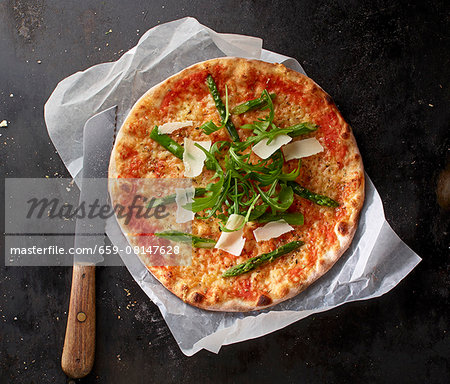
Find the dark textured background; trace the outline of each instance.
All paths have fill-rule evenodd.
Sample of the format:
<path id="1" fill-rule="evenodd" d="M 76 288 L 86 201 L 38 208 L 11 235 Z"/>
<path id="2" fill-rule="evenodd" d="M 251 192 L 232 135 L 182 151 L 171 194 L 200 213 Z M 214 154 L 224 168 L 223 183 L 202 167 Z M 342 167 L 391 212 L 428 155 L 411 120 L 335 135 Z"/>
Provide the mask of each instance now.
<path id="1" fill-rule="evenodd" d="M 114 383 L 183 382 L 190 383 L 243 382 L 274 382 L 342 383 L 349 382 L 386 383 L 450 383 L 449 290 L 449 213 L 437 204 L 436 187 L 440 173 L 449 165 L 449 57 L 449 8 L 444 1 L 412 3 L 408 1 L 302 1 L 295 5 L 278 1 L 190 1 L 185 3 L 164 1 L 48 1 L 0 1 L 0 120 L 9 120 L 8 128 L 0 128 L 0 170 L 3 177 L 69 177 L 48 137 L 43 118 L 43 105 L 58 82 L 72 73 L 102 62 L 115 60 L 138 41 L 143 32 L 157 24 L 190 15 L 219 32 L 243 33 L 263 38 L 265 48 L 297 58 L 311 77 L 330 93 L 353 128 L 362 153 L 365 167 L 380 192 L 388 221 L 403 240 L 424 259 L 422 263 L 390 293 L 378 299 L 350 304 L 307 319 L 265 337 L 225 347 L 216 355 L 203 351 L 188 359 L 181 353 L 158 311 L 133 280 L 126 269 L 118 267 L 97 269 L 97 305 L 98 327 L 96 361 L 93 371 L 82 383 Z M 60 368 L 60 357 L 65 329 L 71 273 L 69 268 L 2 268 L 0 272 L 0 383 L 64 383 L 66 379 Z"/>

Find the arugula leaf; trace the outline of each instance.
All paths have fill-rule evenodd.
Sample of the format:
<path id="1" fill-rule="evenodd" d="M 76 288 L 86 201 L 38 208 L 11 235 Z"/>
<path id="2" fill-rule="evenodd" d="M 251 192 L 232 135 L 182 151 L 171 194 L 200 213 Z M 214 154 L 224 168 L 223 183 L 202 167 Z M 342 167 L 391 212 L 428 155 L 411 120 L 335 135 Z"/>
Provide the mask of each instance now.
<path id="1" fill-rule="evenodd" d="M 254 207 L 260 196 L 259 194 L 252 199 L 252 203 L 249 208 L 244 218 L 244 219 L 240 225 L 232 230 L 228 229 L 226 226 L 221 223 L 219 223 L 220 226 L 222 231 L 225 232 L 233 232 L 242 229 L 249 220 L 249 218 Z"/>
<path id="2" fill-rule="evenodd" d="M 215 183 L 208 185 L 207 190 L 205 197 L 194 198 L 194 201 L 190 204 L 188 204 L 185 208 L 190 210 L 195 213 L 199 212 L 206 209 L 211 208 L 216 205 L 217 200 L 221 193 L 224 185 L 225 179 L 223 171 L 220 165 L 215 157 L 208 151 L 197 143 L 195 145 L 202 150 L 205 154 L 210 163 L 214 168 L 216 172 L 212 179 L 219 178 L 219 180 Z"/>
<path id="3" fill-rule="evenodd" d="M 200 128 L 204 133 L 209 135 L 210 134 L 222 128 L 223 126 L 224 125 L 218 126 L 211 120 L 212 121 L 209 121 L 200 126 Z"/>
<path id="4" fill-rule="evenodd" d="M 209 151 L 209 153 L 213 156 L 214 160 L 213 162 L 211 159 L 210 161 L 208 157 L 205 162 L 205 166 L 208 170 L 209 169 L 215 170 L 216 168 L 215 162 L 216 162 L 216 156 L 222 156 L 221 151 L 226 147 L 231 145 L 231 143 L 227 141 L 216 141 L 211 147 Z"/>
<path id="5" fill-rule="evenodd" d="M 263 204 L 255 206 L 250 216 L 249 217 L 249 221 L 257 221 L 258 218 L 265 214 L 265 213 L 269 207 L 269 205 L 265 203 L 263 203 Z"/>
<path id="6" fill-rule="evenodd" d="M 296 180 L 300 173 L 301 163 L 301 159 L 299 159 L 298 163 L 298 167 L 289 173 L 285 174 L 286 173 L 281 173 L 279 176 L 279 180 L 286 181 L 291 181 Z"/>
<path id="7" fill-rule="evenodd" d="M 261 195 L 262 200 L 269 205 L 272 210 L 273 215 L 278 211 L 284 212 L 290 207 L 293 202 L 293 191 L 291 187 L 284 184 L 281 185 L 281 189 L 279 193 L 274 193 L 278 181 L 275 181 L 267 192 L 262 191 L 260 187 L 257 184 L 256 187 Z"/>

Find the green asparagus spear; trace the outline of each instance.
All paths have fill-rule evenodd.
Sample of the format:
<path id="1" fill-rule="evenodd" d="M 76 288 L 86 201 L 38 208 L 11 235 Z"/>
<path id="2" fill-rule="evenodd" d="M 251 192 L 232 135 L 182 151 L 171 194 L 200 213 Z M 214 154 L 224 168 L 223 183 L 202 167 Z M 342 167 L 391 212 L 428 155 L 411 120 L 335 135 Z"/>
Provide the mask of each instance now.
<path id="1" fill-rule="evenodd" d="M 241 114 L 253 109 L 264 108 L 267 104 L 267 100 L 264 94 L 260 97 L 252 100 L 250 100 L 234 107 L 231 111 L 232 114 L 237 115 Z M 276 97 L 276 93 L 271 93 L 270 96 L 272 100 Z"/>
<path id="2" fill-rule="evenodd" d="M 318 126 L 314 124 L 307 122 L 303 122 L 305 123 L 302 123 L 287 127 L 284 129 L 292 129 L 294 130 L 290 133 L 287 134 L 291 137 L 296 137 L 305 134 L 313 132 L 317 130 Z"/>
<path id="3" fill-rule="evenodd" d="M 211 75 L 208 75 L 206 82 L 211 94 L 213 98 L 217 109 L 223 122 L 226 118 L 226 109 L 220 97 L 220 95 L 215 82 Z M 229 134 L 233 141 L 240 141 L 240 139 L 236 129 L 232 121 L 229 118 L 225 126 Z"/>
<path id="4" fill-rule="evenodd" d="M 150 137 L 172 153 L 173 154 L 180 159 L 183 159 L 184 148 L 175 141 L 169 136 L 165 134 L 160 134 L 157 126 L 155 126 L 151 132 Z"/>
<path id="5" fill-rule="evenodd" d="M 274 215 L 270 213 L 266 213 L 256 219 L 255 221 L 259 223 L 264 223 L 281 220 L 285 220 L 288 224 L 293 225 L 303 225 L 304 221 L 304 218 L 302 213 L 288 213 L 282 212 L 284 213 L 278 213 Z"/>
<path id="6" fill-rule="evenodd" d="M 282 246 L 271 252 L 254 257 L 249 259 L 243 263 L 237 265 L 225 271 L 222 275 L 222 277 L 231 277 L 240 275 L 248 272 L 267 262 L 271 262 L 277 258 L 290 252 L 298 248 L 305 243 L 301 241 L 293 241 L 289 243 Z"/>
<path id="7" fill-rule="evenodd" d="M 160 134 L 156 125 L 151 132 L 150 137 L 161 145 L 168 150 L 177 157 L 182 160 L 184 152 L 184 148 L 175 141 L 169 136 L 165 134 Z M 207 169 L 213 169 L 207 161 L 205 165 Z"/>
<path id="8" fill-rule="evenodd" d="M 293 181 L 288 181 L 287 184 L 292 188 L 294 193 L 304 198 L 314 202 L 319 205 L 323 206 L 332 207 L 338 207 L 340 204 L 336 201 L 326 196 L 314 193 L 303 187 L 297 183 Z"/>
<path id="9" fill-rule="evenodd" d="M 168 231 L 164 232 L 155 233 L 155 236 L 166 238 L 173 241 L 178 242 L 192 243 L 192 246 L 196 248 L 213 248 L 216 243 L 216 241 L 212 239 L 195 236 L 194 235 L 177 231 Z"/>

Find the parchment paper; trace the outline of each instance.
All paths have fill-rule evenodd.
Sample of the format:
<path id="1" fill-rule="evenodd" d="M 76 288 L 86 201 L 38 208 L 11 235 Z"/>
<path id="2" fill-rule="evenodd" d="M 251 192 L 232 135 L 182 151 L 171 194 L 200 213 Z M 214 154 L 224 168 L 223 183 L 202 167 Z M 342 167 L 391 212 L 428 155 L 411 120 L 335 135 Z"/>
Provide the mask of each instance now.
<path id="1" fill-rule="evenodd" d="M 329 272 L 301 294 L 268 310 L 245 313 L 217 313 L 201 310 L 187 305 L 166 290 L 146 269 L 137 257 L 121 255 L 124 262 L 133 277 L 160 310 L 182 352 L 189 356 L 204 348 L 217 354 L 221 346 L 258 337 L 282 328 L 309 315 L 327 310 L 348 302 L 380 296 L 393 288 L 422 260 L 398 238 L 385 219 L 381 199 L 370 179 L 366 176 L 366 198 L 357 232 L 350 248 Z M 92 115 L 117 104 L 119 108 L 118 124 L 119 128 L 128 112 L 137 99 L 151 87 L 173 74 L 194 63 L 217 57 L 232 56 L 261 59 L 270 62 L 279 62 L 304 74 L 303 69 L 295 59 L 262 49 L 262 40 L 254 37 L 216 33 L 192 18 L 184 18 L 152 28 L 143 35 L 136 46 L 126 53 L 116 62 L 100 64 L 66 78 L 58 84 L 45 106 L 45 118 L 49 134 L 71 175 L 76 178 L 82 166 L 82 137 L 84 124 Z M 114 218 L 107 223 L 106 231 L 113 244 L 125 249 L 126 241 Z"/>

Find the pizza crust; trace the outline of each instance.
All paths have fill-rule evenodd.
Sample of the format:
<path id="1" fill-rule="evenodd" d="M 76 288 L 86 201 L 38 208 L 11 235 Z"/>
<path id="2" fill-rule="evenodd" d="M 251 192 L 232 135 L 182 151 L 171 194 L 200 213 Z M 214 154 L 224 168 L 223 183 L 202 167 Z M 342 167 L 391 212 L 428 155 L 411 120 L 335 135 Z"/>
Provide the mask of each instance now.
<path id="1" fill-rule="evenodd" d="M 109 177 L 183 177 L 183 163 L 157 144 L 148 140 L 149 132 L 153 126 L 173 121 L 194 120 L 194 127 L 184 128 L 174 135 L 174 139 L 182 143 L 183 138 L 190 135 L 199 140 L 208 138 L 214 141 L 228 139 L 226 132 L 217 132 L 207 137 L 194 128 L 209 120 L 213 120 L 219 125 L 220 121 L 213 102 L 201 82 L 202 74 L 212 72 L 221 93 L 227 83 L 229 95 L 238 95 L 230 100 L 231 107 L 245 101 L 259 96 L 261 87 L 285 87 L 286 93 L 278 92 L 275 103 L 289 106 L 290 110 L 282 109 L 283 121 L 277 122 L 281 127 L 298 123 L 298 119 L 319 124 L 318 137 L 326 148 L 326 155 L 319 155 L 320 161 L 304 159 L 305 172 L 300 177 L 302 184 L 316 192 L 340 197 L 341 206 L 336 209 L 319 207 L 296 196 L 301 211 L 305 210 L 305 220 L 312 219 L 306 228 L 296 228 L 294 235 L 288 234 L 261 245 L 247 240 L 243 255 L 237 258 L 217 250 L 197 250 L 194 258 L 195 268 L 202 270 L 202 278 L 194 277 L 188 267 L 147 267 L 152 274 L 170 291 L 187 303 L 202 309 L 217 311 L 249 311 L 267 308 L 293 297 L 304 290 L 329 270 L 349 247 L 354 236 L 364 199 L 364 175 L 361 157 L 353 134 L 329 95 L 310 79 L 281 65 L 237 58 L 219 58 L 193 65 L 152 88 L 138 100 L 130 112 L 118 134 L 111 156 Z M 260 254 L 293 239 L 297 235 L 306 242 L 308 249 L 301 248 L 246 275 L 223 279 L 220 274 L 229 267 L 255 255 L 255 249 Z M 328 225 L 331 219 L 333 226 L 327 229 L 327 237 L 308 242 L 308 235 L 320 233 L 314 225 Z M 289 263 L 313 259 L 305 268 L 307 272 L 300 272 L 299 279 L 288 277 L 297 268 Z M 255 120 L 259 112 L 255 111 L 245 116 L 232 116 L 236 126 L 242 125 L 244 119 Z M 180 83 L 184 86 L 184 91 L 189 92 L 193 102 L 187 103 L 181 88 L 179 98 L 174 97 Z M 203 223 L 194 223 L 194 233 L 202 236 L 207 229 L 201 227 Z M 209 237 L 218 237 L 218 227 L 211 223 Z M 150 148 L 149 155 L 139 151 L 143 145 Z M 315 259 L 311 256 L 315 248 L 321 248 Z M 202 175 L 193 181 L 201 185 Z M 238 130 L 241 137 L 247 133 L 242 130 Z M 315 216 L 324 218 L 314 223 Z M 133 244 L 134 239 L 128 236 L 129 243 Z M 210 252 L 209 257 L 204 256 L 204 252 Z M 259 84 L 267 77 L 266 84 Z M 323 162 L 327 162 L 327 167 L 323 169 Z M 193 77 L 197 82 L 189 82 Z M 254 279 L 264 275 L 261 280 Z M 315 170 L 320 176 L 319 182 Z"/>

